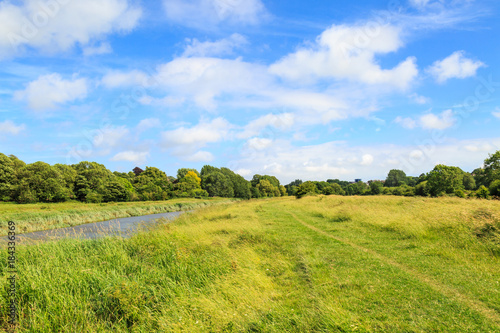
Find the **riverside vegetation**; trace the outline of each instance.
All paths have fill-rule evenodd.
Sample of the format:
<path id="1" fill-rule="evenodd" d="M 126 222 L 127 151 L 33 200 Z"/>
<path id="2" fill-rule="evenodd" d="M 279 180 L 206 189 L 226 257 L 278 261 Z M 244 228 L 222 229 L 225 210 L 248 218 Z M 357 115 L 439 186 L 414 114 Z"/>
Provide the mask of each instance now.
<path id="1" fill-rule="evenodd" d="M 380 196 L 320 196 L 290 197 L 245 201 L 203 208 L 195 212 L 184 214 L 172 223 L 158 225 L 152 230 L 140 233 L 128 239 L 108 238 L 93 240 L 65 240 L 18 248 L 18 332 L 383 332 L 500 332 L 500 202 L 493 200 Z M 7 299 L 2 299 L 0 325 L 6 329 Z M 1 265 L 1 280 L 6 285 L 6 268 Z"/>

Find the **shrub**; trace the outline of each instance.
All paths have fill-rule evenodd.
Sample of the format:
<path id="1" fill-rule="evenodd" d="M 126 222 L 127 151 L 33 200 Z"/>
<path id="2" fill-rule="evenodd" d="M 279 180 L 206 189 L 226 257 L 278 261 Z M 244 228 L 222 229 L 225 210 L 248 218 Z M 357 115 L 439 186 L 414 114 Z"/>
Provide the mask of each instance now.
<path id="1" fill-rule="evenodd" d="M 488 199 L 490 198 L 490 193 L 488 189 L 483 185 L 482 184 L 476 192 L 476 196 L 477 198 Z"/>

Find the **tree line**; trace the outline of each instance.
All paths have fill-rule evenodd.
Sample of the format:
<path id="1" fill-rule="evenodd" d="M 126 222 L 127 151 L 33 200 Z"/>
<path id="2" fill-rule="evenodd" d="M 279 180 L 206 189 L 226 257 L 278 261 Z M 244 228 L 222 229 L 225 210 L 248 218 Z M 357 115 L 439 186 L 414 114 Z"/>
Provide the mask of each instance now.
<path id="1" fill-rule="evenodd" d="M 112 172 L 103 165 L 98 163 L 85 161 L 72 165 L 58 164 L 52 165 L 42 162 L 27 164 L 13 155 L 7 155 L 0 153 L 0 200 L 5 202 L 14 201 L 20 203 L 55 202 L 63 202 L 73 200 L 90 203 L 136 201 L 163 200 L 174 198 L 196 198 L 215 197 L 240 198 L 244 199 L 281 196 L 286 195 L 286 190 L 275 176 L 261 175 L 254 175 L 251 181 L 247 181 L 243 177 L 224 167 L 220 168 L 205 165 L 199 173 L 197 169 L 182 168 L 178 170 L 176 177 L 170 176 L 156 167 L 148 167 L 144 170 L 138 167 L 128 173 L 120 172 Z"/>
<path id="2" fill-rule="evenodd" d="M 475 169 L 472 173 L 465 172 L 456 166 L 436 165 L 434 169 L 417 177 L 407 176 L 404 171 L 395 169 L 390 170 L 385 180 L 381 181 L 370 181 L 366 183 L 361 181 L 353 182 L 341 181 L 337 179 L 329 179 L 325 181 L 306 181 L 296 180 L 285 186 L 288 194 L 300 198 L 306 195 L 322 194 L 351 195 L 374 195 L 427 196 L 437 197 L 442 196 L 454 196 L 464 198 L 481 198 L 488 199 L 492 197 L 500 198 L 500 150 L 485 159 L 483 167 Z"/>

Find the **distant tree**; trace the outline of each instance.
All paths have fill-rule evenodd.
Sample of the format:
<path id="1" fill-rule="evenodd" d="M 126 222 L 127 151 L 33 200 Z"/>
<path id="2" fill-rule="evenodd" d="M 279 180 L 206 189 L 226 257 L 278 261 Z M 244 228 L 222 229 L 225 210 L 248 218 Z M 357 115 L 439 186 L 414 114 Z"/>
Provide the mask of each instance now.
<path id="1" fill-rule="evenodd" d="M 217 168 L 209 165 L 206 165 L 202 167 L 200 174 L 201 178 L 213 172 L 221 171 Z"/>
<path id="2" fill-rule="evenodd" d="M 469 173 L 464 173 L 463 179 L 463 183 L 465 190 L 475 190 L 476 188 L 476 183 L 474 177 Z"/>
<path id="3" fill-rule="evenodd" d="M 428 181 L 423 181 L 416 185 L 415 190 L 415 194 L 417 195 L 426 197 L 430 195 L 430 191 L 428 185 Z"/>
<path id="4" fill-rule="evenodd" d="M 500 180 L 500 150 L 492 154 L 490 154 L 488 158 L 484 161 L 484 172 L 486 180 L 486 184 L 484 184 L 487 188 L 493 181 L 498 180 Z"/>
<path id="5" fill-rule="evenodd" d="M 17 202 L 21 203 L 44 202 L 60 202 L 68 200 L 71 194 L 70 190 L 65 185 L 65 180 L 57 168 L 43 162 L 34 162 L 36 163 L 29 164 L 22 168 L 19 175 L 20 181 L 15 190 L 14 196 L 15 196 Z"/>
<path id="6" fill-rule="evenodd" d="M 480 187 L 482 185 L 487 186 L 489 185 L 488 178 L 483 168 L 476 168 L 472 173 L 472 175 L 475 181 L 476 187 Z"/>
<path id="7" fill-rule="evenodd" d="M 418 181 L 419 177 L 417 177 L 407 176 L 406 180 L 406 184 L 411 187 L 417 186 L 416 185 Z"/>
<path id="8" fill-rule="evenodd" d="M 476 197 L 482 199 L 490 199 L 490 193 L 488 189 L 483 185 L 481 185 L 475 193 Z"/>
<path id="9" fill-rule="evenodd" d="M 407 177 L 403 170 L 392 169 L 388 174 L 388 175 L 385 181 L 384 186 L 389 187 L 397 187 L 402 185 L 406 183 L 407 179 Z"/>
<path id="10" fill-rule="evenodd" d="M 264 197 L 275 197 L 276 195 L 276 187 L 272 185 L 270 181 L 266 179 L 260 179 L 259 183 L 256 186 L 256 187 Z M 278 191 L 278 196 L 280 195 L 279 192 L 279 188 Z"/>
<path id="11" fill-rule="evenodd" d="M 143 200 L 165 200 L 169 198 L 170 192 L 172 186 L 166 174 L 162 171 L 155 167 L 146 167 L 146 170 L 136 177 L 134 184 L 133 184 L 139 196 Z"/>
<path id="12" fill-rule="evenodd" d="M 279 188 L 281 196 L 287 196 L 287 192 L 286 188 L 282 185 L 280 185 Z"/>
<path id="13" fill-rule="evenodd" d="M 370 192 L 372 195 L 376 195 L 381 194 L 383 186 L 383 183 L 379 181 L 373 181 L 371 182 L 370 183 Z"/>
<path id="14" fill-rule="evenodd" d="M 230 178 L 219 171 L 215 171 L 205 175 L 200 179 L 202 179 L 201 184 L 203 189 L 207 191 L 210 197 L 225 197 L 230 198 L 234 197 L 234 192 L 232 184 Z"/>
<path id="15" fill-rule="evenodd" d="M 428 175 L 428 185 L 431 196 L 436 196 L 441 195 L 445 193 L 450 194 L 454 193 L 458 189 L 464 190 L 463 182 L 464 172 L 460 168 L 456 167 L 442 165 L 440 164 L 435 167 Z"/>
<path id="16" fill-rule="evenodd" d="M 490 184 L 489 189 L 490 194 L 495 196 L 500 197 L 500 179 L 496 180 L 495 180 Z"/>
<path id="17" fill-rule="evenodd" d="M 134 172 L 135 176 L 139 176 L 143 171 L 144 173 L 144 170 L 138 167 L 136 167 L 133 170 L 133 174 Z"/>
<path id="18" fill-rule="evenodd" d="M 179 168 L 177 172 L 177 179 L 179 180 L 185 177 L 188 172 L 192 172 L 193 173 L 198 177 L 200 177 L 200 173 L 195 169 L 185 168 Z"/>
<path id="19" fill-rule="evenodd" d="M 9 201 L 12 199 L 11 196 L 14 184 L 16 180 L 16 175 L 13 161 L 8 157 L 0 152 L 0 201 Z"/>
<path id="20" fill-rule="evenodd" d="M 78 174 L 74 168 L 68 165 L 62 164 L 56 164 L 52 167 L 59 171 L 60 174 L 64 181 L 64 186 L 69 189 L 69 198 L 72 199 L 76 199 L 76 197 L 74 193 L 75 184 L 76 180 Z"/>
<path id="21" fill-rule="evenodd" d="M 80 163 L 72 165 L 77 173 L 74 191 L 77 198 L 82 201 L 85 201 L 88 193 L 93 192 L 103 195 L 106 183 L 115 177 L 104 165 L 93 162 L 82 161 Z"/>
<path id="22" fill-rule="evenodd" d="M 310 181 L 307 181 L 298 186 L 296 194 L 297 199 L 299 199 L 307 195 L 314 195 L 319 193 L 319 192 L 314 182 Z"/>

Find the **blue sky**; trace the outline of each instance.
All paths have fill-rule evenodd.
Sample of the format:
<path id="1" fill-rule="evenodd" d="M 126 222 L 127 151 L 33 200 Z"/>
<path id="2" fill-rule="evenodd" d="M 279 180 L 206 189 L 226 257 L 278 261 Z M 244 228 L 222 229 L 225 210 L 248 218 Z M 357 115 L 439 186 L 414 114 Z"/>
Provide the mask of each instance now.
<path id="1" fill-rule="evenodd" d="M 136 166 L 155 166 L 174 176 L 179 167 L 201 168 L 205 164 L 231 168 L 248 179 L 255 173 L 276 175 L 284 184 L 298 178 L 305 180 L 344 179 L 384 179 L 390 169 L 402 169 L 409 175 L 418 175 L 441 163 L 471 171 L 480 166 L 488 154 L 500 149 L 500 47 L 498 42 L 500 5 L 494 1 L 454 0 L 347 1 L 187 0 L 139 1 L 123 0 L 29 0 L 25 1 L 0 1 L 0 152 L 15 155 L 29 163 L 37 161 L 72 164 L 84 160 L 97 161 L 112 170 L 129 171 Z"/>

